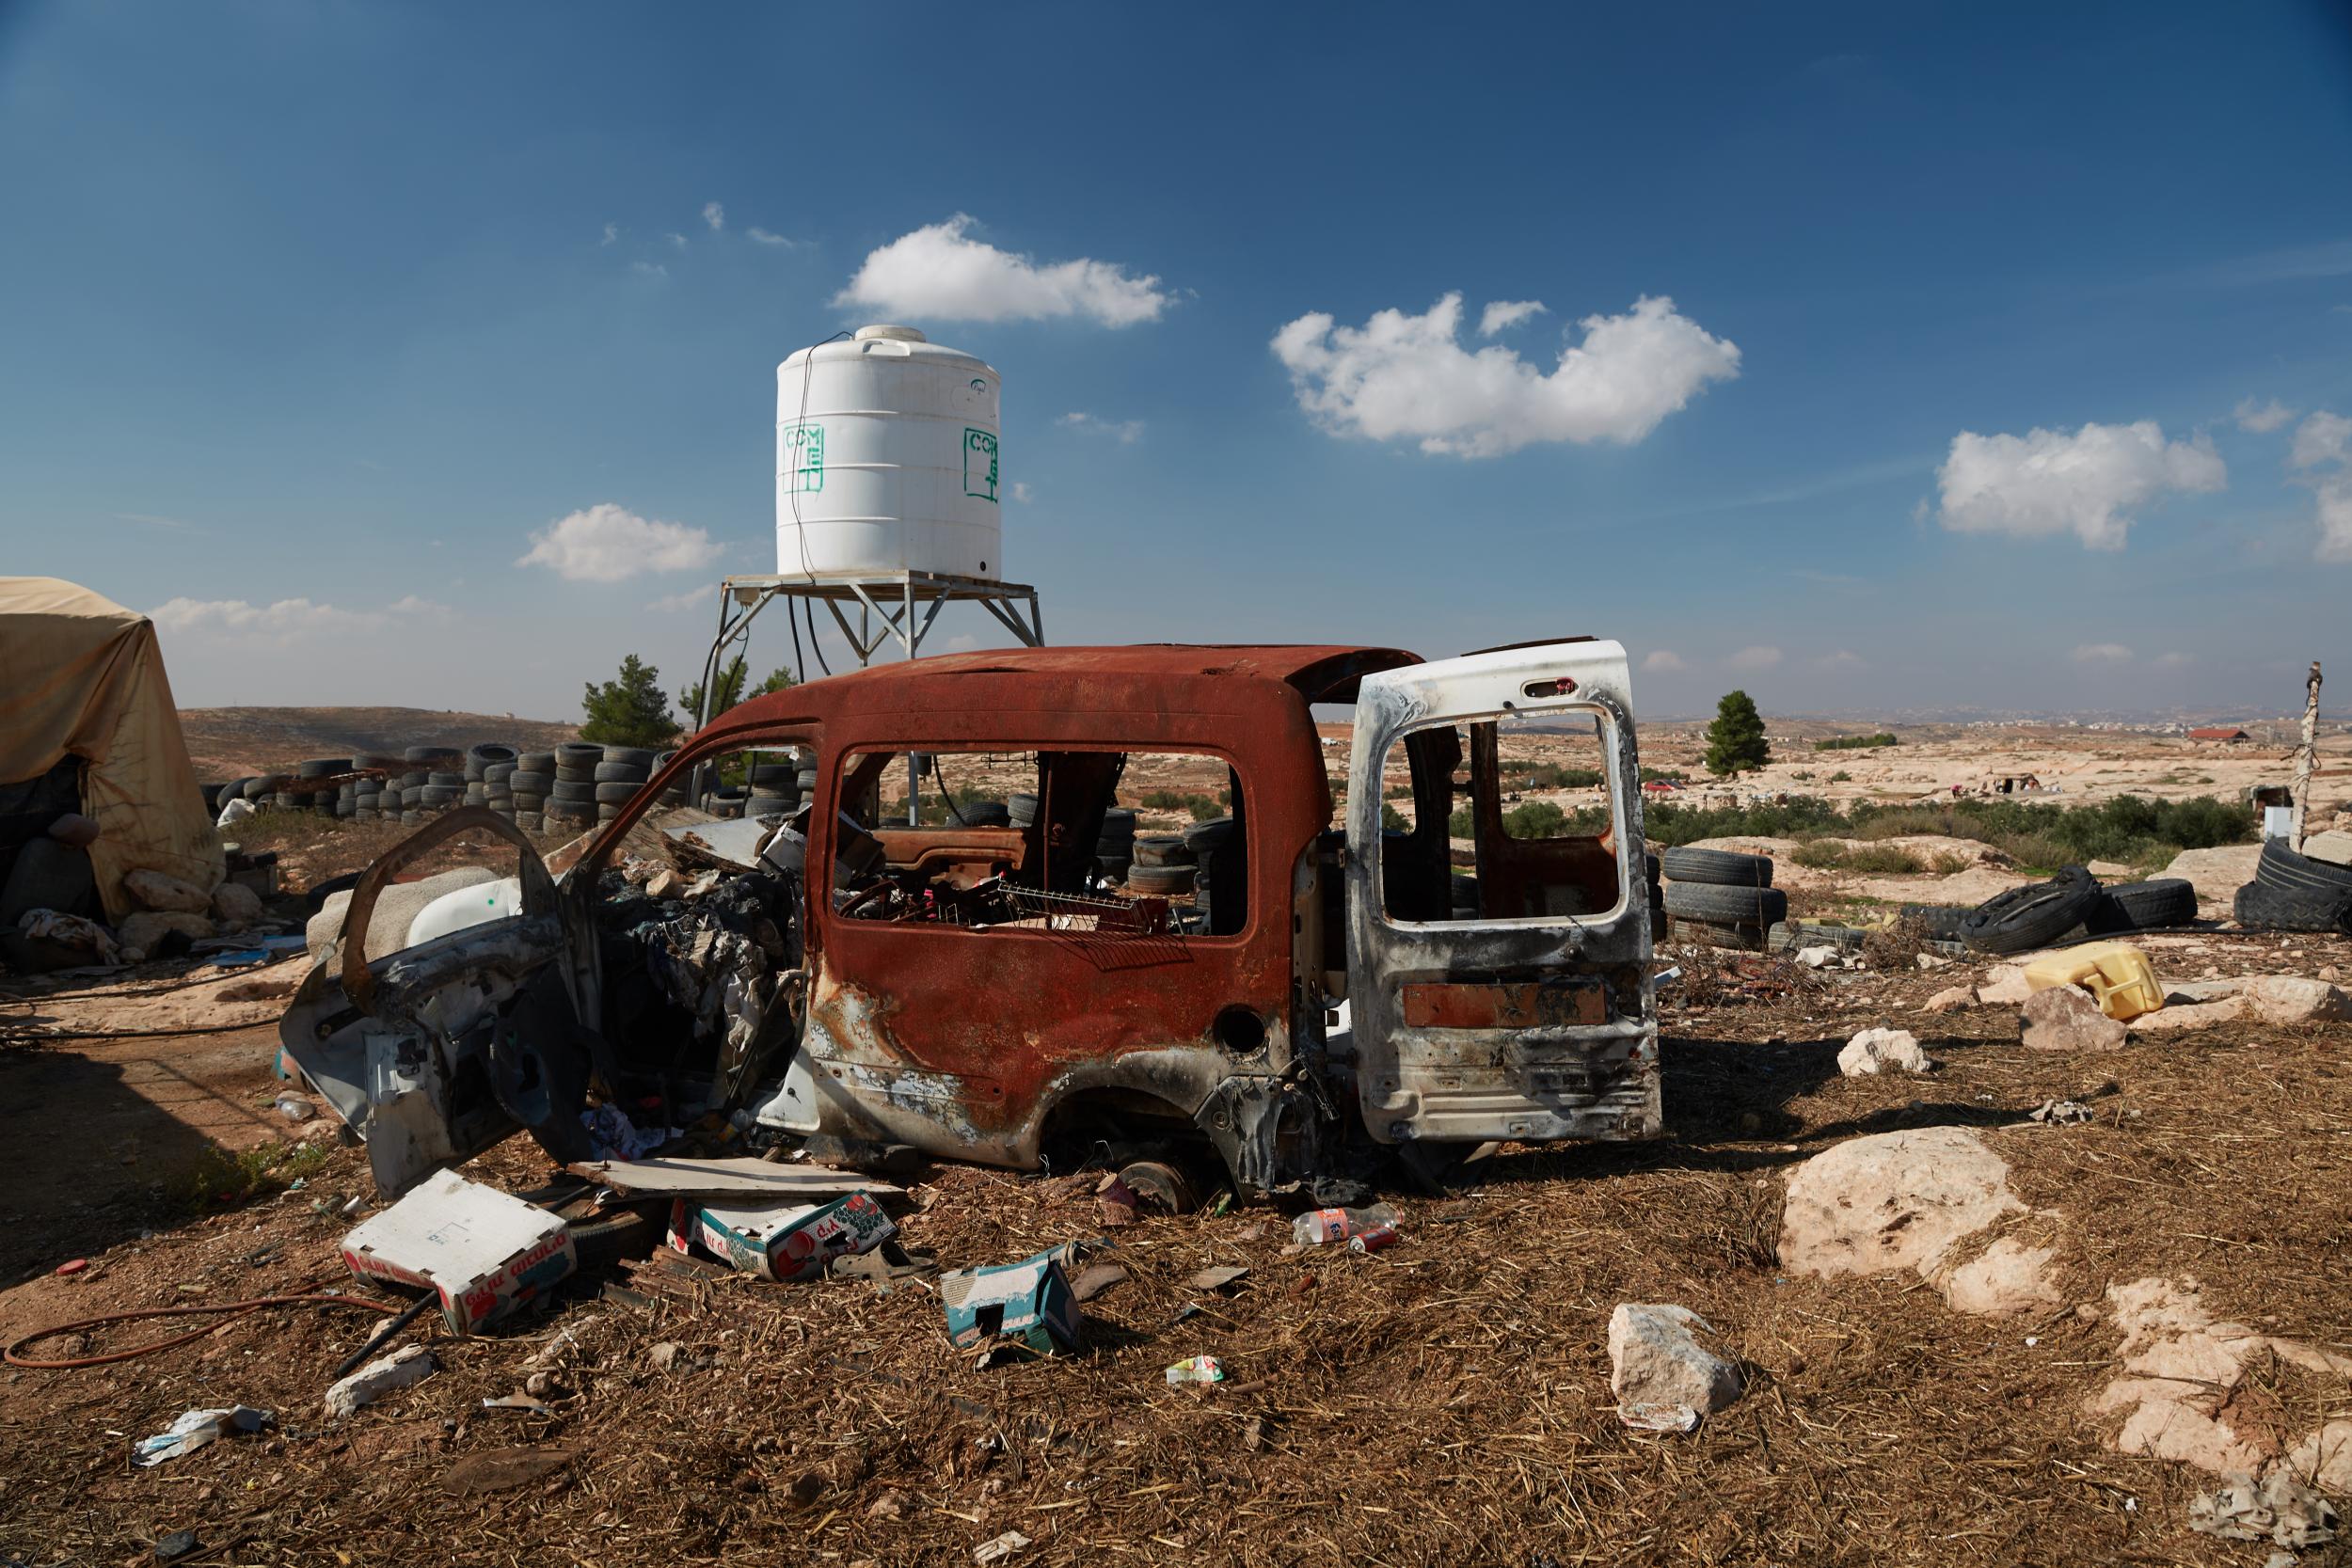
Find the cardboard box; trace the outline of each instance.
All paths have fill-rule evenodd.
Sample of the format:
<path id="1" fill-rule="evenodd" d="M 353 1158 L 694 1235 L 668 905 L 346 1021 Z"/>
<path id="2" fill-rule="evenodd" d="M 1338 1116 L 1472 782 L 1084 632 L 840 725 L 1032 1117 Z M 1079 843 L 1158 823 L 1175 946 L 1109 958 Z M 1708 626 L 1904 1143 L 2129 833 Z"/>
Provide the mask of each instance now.
<path id="1" fill-rule="evenodd" d="M 854 1194 L 816 1205 L 732 1205 L 677 1199 L 673 1206 L 669 1245 L 683 1252 L 694 1241 L 739 1270 L 768 1279 L 797 1281 L 818 1277 L 832 1258 L 866 1252 L 896 1234 L 896 1227 L 870 1195 Z"/>
<path id="2" fill-rule="evenodd" d="M 939 1285 L 951 1343 L 969 1349 L 1000 1336 L 1044 1354 L 1076 1351 L 1080 1345 L 1079 1312 L 1057 1248 L 1014 1264 L 951 1272 L 940 1275 Z"/>
<path id="3" fill-rule="evenodd" d="M 356 1276 L 437 1291 L 451 1329 L 463 1335 L 486 1324 L 570 1275 L 577 1264 L 569 1230 L 561 1218 L 528 1202 L 442 1170 L 346 1234 L 342 1255 Z"/>

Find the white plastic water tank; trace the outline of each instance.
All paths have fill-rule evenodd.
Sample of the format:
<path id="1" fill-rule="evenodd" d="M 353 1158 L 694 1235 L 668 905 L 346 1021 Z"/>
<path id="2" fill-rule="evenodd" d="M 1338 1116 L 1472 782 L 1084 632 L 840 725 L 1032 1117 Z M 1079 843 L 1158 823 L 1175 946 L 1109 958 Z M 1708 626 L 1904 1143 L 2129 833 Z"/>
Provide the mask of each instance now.
<path id="1" fill-rule="evenodd" d="M 929 342 L 921 331 L 904 326 L 868 325 L 851 339 L 796 352 L 778 368 L 777 474 L 778 573 L 784 575 L 917 570 L 995 580 L 1002 576 L 999 452 L 999 379 L 993 368 L 976 356 Z"/>

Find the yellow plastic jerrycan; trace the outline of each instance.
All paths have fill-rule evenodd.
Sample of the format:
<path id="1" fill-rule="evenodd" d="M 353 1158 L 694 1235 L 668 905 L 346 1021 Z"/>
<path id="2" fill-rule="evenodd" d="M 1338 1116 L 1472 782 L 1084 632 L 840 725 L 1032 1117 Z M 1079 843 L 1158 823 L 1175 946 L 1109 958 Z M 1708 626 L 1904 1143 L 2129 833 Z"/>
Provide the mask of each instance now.
<path id="1" fill-rule="evenodd" d="M 2089 990 L 2106 1017 L 2122 1022 L 2161 1008 L 2166 994 L 2144 953 L 2127 942 L 2112 941 L 2088 943 L 2051 953 L 2024 967 L 2029 990 L 2038 991 L 2064 985 L 2079 985 Z"/>

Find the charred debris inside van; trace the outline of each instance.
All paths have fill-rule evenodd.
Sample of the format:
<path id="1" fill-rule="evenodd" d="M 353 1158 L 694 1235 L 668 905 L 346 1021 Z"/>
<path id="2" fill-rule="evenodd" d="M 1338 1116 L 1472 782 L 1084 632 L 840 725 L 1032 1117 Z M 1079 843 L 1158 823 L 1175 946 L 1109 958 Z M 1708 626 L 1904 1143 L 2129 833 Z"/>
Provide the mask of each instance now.
<path id="1" fill-rule="evenodd" d="M 1242 1196 L 1344 1193 L 1391 1154 L 1427 1165 L 1485 1140 L 1640 1139 L 1660 1129 L 1652 919 L 1625 653 L 1615 642 L 1572 640 L 1426 662 L 1400 650 L 1340 646 L 1046 648 L 938 657 L 836 676 L 746 703 L 707 726 L 555 877 L 516 829 L 482 810 L 445 816 L 381 859 L 354 891 L 339 953 L 310 974 L 282 1025 L 286 1051 L 368 1142 L 377 1185 L 391 1195 L 523 1128 L 562 1162 L 603 1153 L 620 1125 L 660 1131 L 723 1117 L 753 1146 L 806 1137 L 1012 1167 L 1148 1161 L 1159 1185 L 1220 1175 Z M 378 893 L 435 845 L 478 828 L 515 844 L 521 910 L 367 962 L 365 930 Z M 791 751 L 816 757 L 816 788 L 793 817 L 720 821 L 656 806 L 670 789 L 742 753 Z M 1607 806 L 1564 823 L 1508 812 L 1499 736 L 1515 727 L 1585 737 Z M 1105 823 L 1133 811 L 1155 768 L 1215 781 L 1189 896 L 1144 842 L 1132 867 L 1104 853 Z M 1353 706 L 1352 759 L 1344 783 L 1330 778 L 1314 710 Z M 1012 814 L 977 797 L 989 785 L 1033 796 Z"/>

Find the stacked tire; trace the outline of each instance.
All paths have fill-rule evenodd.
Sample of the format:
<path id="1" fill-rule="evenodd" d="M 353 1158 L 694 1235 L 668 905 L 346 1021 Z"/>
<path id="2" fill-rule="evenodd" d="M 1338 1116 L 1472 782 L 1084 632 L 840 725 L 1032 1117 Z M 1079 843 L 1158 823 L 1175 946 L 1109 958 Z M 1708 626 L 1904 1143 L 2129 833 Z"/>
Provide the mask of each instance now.
<path id="1" fill-rule="evenodd" d="M 1229 816 L 1197 823 L 1183 834 L 1183 843 L 1195 861 L 1194 907 L 1202 929 L 1216 934 L 1227 934 L 1239 929 L 1247 915 L 1238 899 L 1243 883 L 1243 871 L 1238 858 L 1243 852 L 1232 819 Z M 1224 890 L 1225 920 L 1217 920 L 1218 889 Z"/>
<path id="2" fill-rule="evenodd" d="M 352 785 L 354 802 L 353 820 L 361 823 L 373 823 L 382 817 L 387 783 L 382 773 L 371 770 Z"/>
<path id="3" fill-rule="evenodd" d="M 336 816 L 340 793 L 337 788 L 320 785 L 317 782 L 349 770 L 351 764 L 347 758 L 305 760 L 297 765 L 295 783 L 302 787 L 281 794 L 277 803 L 285 808 Z"/>
<path id="4" fill-rule="evenodd" d="M 1136 816 L 1133 809 L 1114 807 L 1105 812 L 1096 847 L 1096 864 L 1099 874 L 1113 884 L 1124 883 L 1133 863 L 1136 833 Z"/>
<path id="5" fill-rule="evenodd" d="M 655 753 L 649 749 L 608 744 L 601 748 L 602 756 L 593 771 L 595 803 L 598 822 L 612 821 L 651 777 Z"/>
<path id="6" fill-rule="evenodd" d="M 1181 896 L 1196 891 L 1195 854 L 1180 834 L 1139 834 L 1132 839 L 1132 859 L 1124 882 L 1134 892 L 1162 896 Z M 1020 796 L 1011 801 L 1017 825 Z"/>
<path id="7" fill-rule="evenodd" d="M 552 752 L 518 752 L 505 780 L 516 827 L 536 833 L 546 829 L 546 812 L 555 780 L 556 755 Z"/>
<path id="8" fill-rule="evenodd" d="M 2253 881 L 2238 889 L 2233 911 L 2239 924 L 2249 928 L 2309 932 L 2352 930 L 2352 867 L 2309 857 L 2288 848 L 2282 841 L 2265 841 Z"/>
<path id="9" fill-rule="evenodd" d="M 743 813 L 752 817 L 788 816 L 797 810 L 802 797 L 801 771 L 796 760 L 786 762 L 753 762 L 748 774 L 749 786 Z"/>
<path id="10" fill-rule="evenodd" d="M 1700 943 L 1762 950 L 1771 927 L 1788 920 L 1787 893 L 1772 886 L 1773 866 L 1771 857 L 1683 847 L 1667 847 L 1660 857 L 1663 884 L 1660 902 L 1670 921 L 1669 933 Z"/>
<path id="11" fill-rule="evenodd" d="M 514 748 L 495 743 L 482 743 L 468 749 L 463 765 L 464 790 L 463 804 L 487 807 L 511 819 L 514 813 L 510 782 L 517 755 Z"/>
<path id="12" fill-rule="evenodd" d="M 576 831 L 594 823 L 597 819 L 596 771 L 603 762 L 604 747 L 594 743 L 569 742 L 558 745 L 554 752 L 554 778 L 543 810 L 549 831 Z"/>

